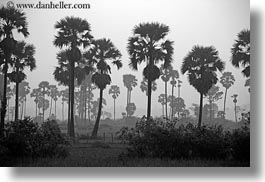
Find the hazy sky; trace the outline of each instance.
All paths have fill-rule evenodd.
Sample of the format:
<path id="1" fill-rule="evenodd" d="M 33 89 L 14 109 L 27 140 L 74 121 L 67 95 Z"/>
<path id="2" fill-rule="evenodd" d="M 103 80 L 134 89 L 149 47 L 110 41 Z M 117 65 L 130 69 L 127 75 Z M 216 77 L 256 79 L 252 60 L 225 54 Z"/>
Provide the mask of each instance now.
<path id="1" fill-rule="evenodd" d="M 234 85 L 228 90 L 227 107 L 233 107 L 231 96 L 234 92 L 238 94 L 238 105 L 245 106 L 249 105 L 250 99 L 247 89 L 244 85 L 246 79 L 241 73 L 241 69 L 237 69 L 232 66 L 230 61 L 231 55 L 231 48 L 238 34 L 241 30 L 250 28 L 250 21 L 249 0 L 134 0 L 98 0 L 80 1 L 63 1 L 66 3 L 89 3 L 92 8 L 84 10 L 32 9 L 23 9 L 26 14 L 29 25 L 30 36 L 26 40 L 27 43 L 33 43 L 36 47 L 36 53 L 37 69 L 32 72 L 27 72 L 28 76 L 27 80 L 30 84 L 31 88 L 36 88 L 41 80 L 49 81 L 52 84 L 57 84 L 54 79 L 52 74 L 57 64 L 56 54 L 59 50 L 52 43 L 56 34 L 54 26 L 57 21 L 68 16 L 74 16 L 86 19 L 90 24 L 94 38 L 110 38 L 116 47 L 121 51 L 123 64 L 122 69 L 118 71 L 113 67 L 111 76 L 113 84 L 120 86 L 121 93 L 116 102 L 118 110 L 117 117 L 121 117 L 121 112 L 125 111 L 126 97 L 126 88 L 123 86 L 122 75 L 130 73 L 136 75 L 138 80 L 138 85 L 132 92 L 132 101 L 135 102 L 137 109 L 136 114 L 140 115 L 145 113 L 147 99 L 139 87 L 142 76 L 143 65 L 138 72 L 131 70 L 128 66 L 129 61 L 128 54 L 126 49 L 128 37 L 132 35 L 132 30 L 134 26 L 142 22 L 157 22 L 167 24 L 170 28 L 169 39 L 174 41 L 174 57 L 173 67 L 180 72 L 181 63 L 186 55 L 194 45 L 208 46 L 213 45 L 219 52 L 219 56 L 225 63 L 225 71 L 231 71 L 235 75 L 236 81 Z M 183 98 L 188 109 L 192 103 L 199 103 L 199 93 L 187 82 L 187 76 L 180 74 L 180 78 L 183 82 L 181 89 L 181 97 Z M 157 91 L 152 93 L 152 114 L 156 116 L 161 115 L 161 106 L 157 101 L 160 94 L 164 92 L 164 84 L 159 78 Z M 107 101 L 107 105 L 105 110 L 112 112 L 112 98 L 108 93 L 109 85 L 104 92 L 104 97 Z M 21 3 L 40 2 L 38 1 L 25 0 L 23 1 L 12 1 Z M 219 109 L 223 109 L 223 99 L 217 102 Z M 99 96 L 98 91 L 94 91 L 95 99 Z M 20 40 L 24 37 L 16 36 L 16 39 Z M 29 110 L 34 109 L 33 100 L 32 106 Z M 218 86 L 224 91 L 219 82 Z M 6 4 L 7 0 L 0 2 Z M 53 0 L 54 4 L 60 2 Z M 177 95 L 177 89 L 175 89 L 175 95 Z M 221 77 L 220 72 L 217 77 Z M 167 94 L 171 94 L 170 90 Z"/>

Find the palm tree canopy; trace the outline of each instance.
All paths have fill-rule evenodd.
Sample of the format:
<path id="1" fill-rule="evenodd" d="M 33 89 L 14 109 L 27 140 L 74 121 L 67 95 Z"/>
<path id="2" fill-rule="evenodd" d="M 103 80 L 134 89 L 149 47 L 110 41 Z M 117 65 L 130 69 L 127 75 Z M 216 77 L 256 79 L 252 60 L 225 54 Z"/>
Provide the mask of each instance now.
<path id="1" fill-rule="evenodd" d="M 166 98 L 165 94 L 160 94 L 158 98 L 158 102 L 162 104 L 163 105 L 167 104 L 166 103 Z"/>
<path id="2" fill-rule="evenodd" d="M 170 76 L 172 69 L 173 71 L 173 67 L 170 65 L 166 68 L 162 65 L 160 69 L 161 78 L 164 82 L 168 82 L 170 78 L 171 74 Z"/>
<path id="3" fill-rule="evenodd" d="M 112 94 L 113 99 L 115 99 L 119 96 L 120 92 L 120 88 L 116 85 L 112 85 L 110 89 L 109 90 L 109 94 Z"/>
<path id="4" fill-rule="evenodd" d="M 9 37 L 11 37 L 12 39 L 13 35 L 12 30 L 16 29 L 18 33 L 22 33 L 24 37 L 27 37 L 29 35 L 28 28 L 28 24 L 26 20 L 26 16 L 25 13 L 17 9 L 13 8 L 8 8 L 2 7 L 0 10 L 0 20 L 1 24 L 0 29 L 0 37 L 5 36 L 4 38 Z"/>
<path id="5" fill-rule="evenodd" d="M 220 78 L 220 82 L 223 86 L 224 87 L 227 89 L 228 89 L 234 84 L 235 80 L 234 76 L 233 76 L 232 72 L 224 72 L 222 76 Z"/>
<path id="6" fill-rule="evenodd" d="M 207 94 L 209 101 L 216 101 L 222 98 L 223 92 L 221 91 L 219 91 L 219 86 L 217 86 L 213 85 L 210 90 L 209 90 Z"/>
<path id="7" fill-rule="evenodd" d="M 84 53 L 84 57 L 88 60 L 88 65 L 95 65 L 96 69 L 95 72 L 92 77 L 92 82 L 96 84 L 100 89 L 105 89 L 107 85 L 111 84 L 111 77 L 108 75 L 111 74 L 111 68 L 107 61 L 109 61 L 119 69 L 122 67 L 122 63 L 120 59 L 121 58 L 121 54 L 120 52 L 109 39 L 108 39 L 102 38 L 104 39 L 100 39 L 92 41 L 92 43 L 91 47 L 88 51 Z"/>
<path id="8" fill-rule="evenodd" d="M 127 89 L 131 91 L 133 87 L 136 87 L 137 85 L 137 81 L 138 81 L 134 75 L 129 74 L 125 74 L 124 76 L 123 74 L 123 81 L 124 85 Z"/>
<path id="9" fill-rule="evenodd" d="M 241 64 L 244 68 L 242 72 L 244 76 L 249 77 L 250 75 L 250 31 L 248 30 L 243 30 L 238 34 L 238 38 L 235 42 L 231 50 L 232 54 L 231 63 L 232 61 L 233 66 L 237 67 L 238 68 Z"/>
<path id="10" fill-rule="evenodd" d="M 140 64 L 145 61 L 147 61 L 147 65 L 150 64 L 150 60 L 151 61 L 156 64 L 160 61 L 164 61 L 164 66 L 167 67 L 169 66 L 172 60 L 173 48 L 173 41 L 167 40 L 165 40 L 166 35 L 169 33 L 169 27 L 163 24 L 157 23 L 142 23 L 134 27 L 133 32 L 133 36 L 129 38 L 128 43 L 127 49 L 130 57 L 130 61 L 129 65 L 133 70 L 137 70 L 138 68 L 138 64 Z"/>
<path id="11" fill-rule="evenodd" d="M 220 59 L 218 55 L 218 51 L 213 47 L 212 46 L 208 47 L 204 47 L 196 45 L 192 49 L 184 59 L 181 69 L 182 74 L 185 74 L 187 71 L 189 83 L 200 93 L 206 95 L 208 91 L 212 86 L 212 85 L 217 83 L 218 79 L 216 73 L 216 71 L 223 71 L 224 67 L 224 64 Z"/>
<path id="12" fill-rule="evenodd" d="M 90 28 L 90 24 L 84 19 L 83 19 L 76 17 L 70 16 L 72 17 L 67 17 L 57 22 L 56 23 L 54 28 L 58 30 L 58 34 L 55 36 L 54 45 L 59 47 L 61 48 L 64 46 L 68 47 L 69 46 L 73 47 L 83 45 L 83 47 L 87 47 L 90 43 L 92 41 L 90 41 L 93 37 L 90 33 L 91 29 Z"/>

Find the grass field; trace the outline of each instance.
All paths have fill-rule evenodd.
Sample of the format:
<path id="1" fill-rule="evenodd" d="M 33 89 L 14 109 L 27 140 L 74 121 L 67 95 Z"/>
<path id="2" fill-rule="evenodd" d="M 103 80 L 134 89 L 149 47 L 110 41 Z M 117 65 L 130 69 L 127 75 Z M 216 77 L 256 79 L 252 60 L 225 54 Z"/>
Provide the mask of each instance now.
<path id="1" fill-rule="evenodd" d="M 27 159 L 22 159 L 16 163 L 16 166 L 21 167 L 70 167 L 235 167 L 239 166 L 242 167 L 246 167 L 250 165 L 242 162 L 229 161 L 219 160 L 203 160 L 199 159 L 195 160 L 176 160 L 164 159 L 142 158 L 122 158 L 118 156 L 123 152 L 126 152 L 126 145 L 122 144 L 111 144 L 100 142 L 94 142 L 86 144 L 78 144 L 74 145 L 71 151 L 69 156 L 65 158 L 49 158 Z"/>

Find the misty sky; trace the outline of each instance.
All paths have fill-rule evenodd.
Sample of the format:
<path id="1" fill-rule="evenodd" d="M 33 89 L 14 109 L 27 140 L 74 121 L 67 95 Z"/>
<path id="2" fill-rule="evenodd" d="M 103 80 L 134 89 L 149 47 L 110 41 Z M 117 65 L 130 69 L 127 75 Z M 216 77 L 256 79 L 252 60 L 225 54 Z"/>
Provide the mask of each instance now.
<path id="1" fill-rule="evenodd" d="M 32 72 L 27 72 L 28 76 L 27 81 L 29 82 L 32 89 L 37 87 L 40 81 L 48 81 L 52 84 L 57 84 L 52 74 L 57 64 L 56 54 L 59 50 L 52 43 L 56 34 L 54 26 L 57 21 L 68 16 L 74 16 L 86 19 L 91 25 L 91 33 L 95 39 L 104 38 L 110 38 L 116 47 L 121 51 L 122 55 L 123 67 L 118 71 L 113 67 L 111 76 L 113 84 L 120 86 L 121 93 L 117 100 L 117 113 L 116 117 L 121 117 L 121 112 L 125 111 L 126 97 L 126 89 L 123 85 L 123 81 L 122 75 L 130 73 L 137 76 L 138 81 L 138 85 L 132 92 L 132 102 L 135 102 L 137 108 L 136 115 L 141 115 L 145 114 L 147 98 L 144 93 L 140 90 L 139 86 L 142 79 L 142 71 L 144 64 L 140 68 L 138 72 L 131 70 L 128 66 L 129 61 L 128 54 L 126 49 L 128 37 L 132 35 L 132 30 L 134 26 L 142 22 L 159 22 L 169 26 L 170 30 L 168 38 L 174 41 L 173 67 L 180 72 L 181 63 L 186 55 L 192 48 L 196 44 L 204 46 L 209 46 L 213 45 L 219 52 L 219 56 L 225 63 L 225 71 L 232 71 L 237 81 L 228 91 L 227 103 L 227 107 L 233 108 L 231 95 L 235 93 L 238 94 L 238 105 L 248 108 L 250 101 L 250 96 L 246 87 L 244 87 L 246 78 L 241 73 L 241 69 L 234 68 L 231 64 L 231 48 L 238 34 L 241 30 L 250 28 L 250 21 L 249 0 L 134 0 L 111 0 L 69 1 L 63 1 L 69 3 L 89 3 L 92 8 L 84 10 L 28 9 L 24 9 L 28 21 L 30 34 L 25 42 L 35 44 L 36 50 L 36 57 L 37 69 Z M 184 100 L 187 108 L 193 103 L 199 104 L 199 93 L 187 82 L 187 76 L 180 74 L 180 78 L 183 82 L 181 89 L 181 96 Z M 159 94 L 164 93 L 164 85 L 160 78 L 157 82 L 158 86 L 158 90 L 152 93 L 152 115 L 157 116 L 161 115 L 161 105 L 157 102 Z M 107 103 L 105 110 L 112 112 L 112 108 L 113 102 L 112 98 L 108 93 L 110 86 L 103 92 Z M 34 116 L 34 105 L 32 100 L 32 104 L 28 104 L 28 112 Z M 223 98 L 217 102 L 221 111 L 223 108 Z M 94 91 L 95 99 L 99 97 L 98 90 Z M 30 3 L 35 1 L 25 0 L 18 3 Z M 15 35 L 16 40 L 22 40 L 23 37 Z M 219 82 L 218 84 L 223 92 L 224 89 Z M 172 94 L 170 85 L 168 94 Z M 6 4 L 7 0 L 0 2 Z M 53 0 L 54 4 L 60 2 Z M 234 118 L 231 114 L 227 117 Z M 177 89 L 175 89 L 175 95 L 177 95 Z M 221 77 L 220 72 L 217 77 Z M 60 108 L 58 115 L 60 117 Z"/>

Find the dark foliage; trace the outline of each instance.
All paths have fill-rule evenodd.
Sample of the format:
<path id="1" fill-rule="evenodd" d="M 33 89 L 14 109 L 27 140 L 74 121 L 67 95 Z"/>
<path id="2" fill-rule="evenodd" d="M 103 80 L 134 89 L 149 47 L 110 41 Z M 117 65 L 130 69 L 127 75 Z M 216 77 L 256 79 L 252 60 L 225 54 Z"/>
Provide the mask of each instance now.
<path id="1" fill-rule="evenodd" d="M 207 126 L 205 125 L 199 128 L 190 123 L 185 126 L 183 125 L 177 128 L 175 127 L 176 121 L 159 121 L 151 119 L 142 118 L 141 120 L 137 122 L 136 127 L 131 129 L 126 128 L 122 128 L 119 133 L 120 138 L 126 142 L 129 142 L 128 156 L 133 157 L 169 158 L 174 159 L 194 159 L 198 158 L 203 159 L 224 159 L 244 161 L 250 161 L 250 141 L 249 128 L 247 127 L 242 128 L 231 131 L 224 131 L 222 126 Z"/>
<path id="2" fill-rule="evenodd" d="M 70 142 L 66 139 L 63 136 L 56 121 L 49 121 L 45 122 L 39 127 L 37 123 L 34 123 L 32 119 L 26 118 L 23 120 L 13 121 L 6 124 L 5 129 L 5 136 L 1 138 L 0 143 L 0 156 L 1 154 L 0 160 L 1 166 L 6 164 L 7 160 L 14 160 L 19 158 L 23 158 L 30 157 L 28 158 L 45 157 L 65 157 L 68 155 L 70 144 Z"/>

